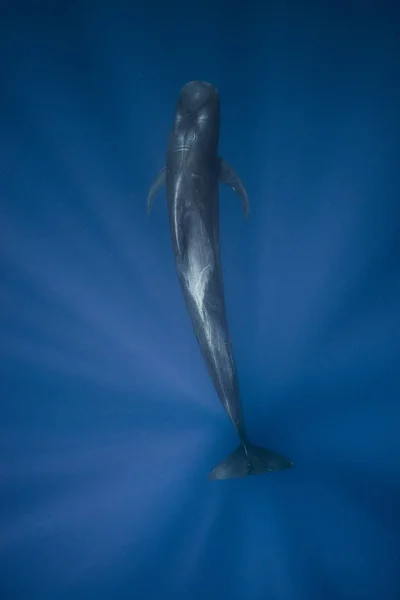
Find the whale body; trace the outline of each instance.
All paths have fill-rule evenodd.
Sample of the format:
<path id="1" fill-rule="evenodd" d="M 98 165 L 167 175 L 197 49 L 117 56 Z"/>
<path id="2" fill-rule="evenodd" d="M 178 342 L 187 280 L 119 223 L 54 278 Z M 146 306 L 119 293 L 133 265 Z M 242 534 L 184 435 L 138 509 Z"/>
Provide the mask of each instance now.
<path id="1" fill-rule="evenodd" d="M 156 194 L 165 184 L 172 245 L 179 281 L 197 340 L 210 377 L 221 402 L 235 429 L 240 441 L 238 448 L 218 464 L 209 474 L 209 479 L 225 479 L 242 477 L 281 470 L 290 467 L 293 463 L 278 453 L 250 443 L 247 436 L 240 397 L 239 386 L 226 315 L 220 253 L 219 226 L 219 182 L 228 185 L 237 193 L 241 201 L 245 219 L 249 211 L 248 194 L 238 175 L 227 162 L 218 156 L 218 147 L 220 123 L 220 102 L 218 90 L 211 84 L 201 81 L 193 81 L 186 84 L 179 94 L 167 151 L 166 164 L 155 179 L 148 193 L 147 208 L 149 214 Z"/>

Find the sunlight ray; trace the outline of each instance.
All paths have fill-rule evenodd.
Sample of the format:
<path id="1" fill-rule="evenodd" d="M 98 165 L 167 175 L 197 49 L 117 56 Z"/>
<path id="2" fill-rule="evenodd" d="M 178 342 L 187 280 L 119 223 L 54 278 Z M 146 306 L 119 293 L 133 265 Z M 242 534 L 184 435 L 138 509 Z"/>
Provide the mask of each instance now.
<path id="1" fill-rule="evenodd" d="M 262 590 L 269 589 L 276 600 L 293 600 L 297 599 L 298 582 L 293 581 L 293 571 L 290 564 L 292 560 L 289 551 L 289 544 L 282 526 L 280 513 L 272 499 L 268 503 L 254 499 L 251 513 L 245 512 L 241 513 L 241 533 L 242 543 L 238 560 L 240 567 L 240 584 L 243 594 L 248 595 L 255 600 L 260 600 L 264 597 Z"/>
<path id="2" fill-rule="evenodd" d="M 179 556 L 175 560 L 180 566 L 179 570 L 171 572 L 168 578 L 167 587 L 173 589 L 177 594 L 185 590 L 190 590 L 191 585 L 196 581 L 198 570 L 206 554 L 211 532 L 221 517 L 223 513 L 227 492 L 223 487 L 215 487 L 205 491 L 204 499 L 199 506 L 199 512 L 196 524 L 195 529 L 188 532 L 186 543 L 181 546 Z"/>
<path id="3" fill-rule="evenodd" d="M 107 514 L 111 517 L 118 506 L 126 511 L 131 510 L 132 525 L 137 536 L 151 524 L 142 521 L 144 516 L 152 520 L 154 516 L 149 508 L 151 502 L 158 502 L 160 492 L 163 488 L 164 510 L 168 503 L 168 497 L 172 507 L 177 498 L 173 489 L 179 480 L 182 485 L 188 471 L 193 469 L 207 443 L 205 432 L 200 430 L 152 433 L 148 429 L 144 434 L 123 443 L 115 443 L 113 449 L 114 460 L 122 463 L 118 469 L 112 469 L 105 472 L 97 483 L 78 487 L 70 486 L 71 492 L 62 494 L 59 499 L 21 518 L 8 520 L 3 529 L 1 540 L 1 547 L 3 551 L 9 546 L 23 542 L 28 537 L 35 536 L 39 533 L 48 535 L 55 531 L 65 532 L 71 527 L 81 526 L 85 523 L 90 528 L 99 515 Z M 153 523 L 156 528 L 161 523 Z M 165 489 L 170 488 L 169 496 Z"/>
<path id="4" fill-rule="evenodd" d="M 66 261 L 62 261 L 41 242 L 32 238 L 32 232 L 7 220 L 3 225 L 2 245 L 4 254 L 10 263 L 27 277 L 43 293 L 55 303 L 58 309 L 72 315 L 77 324 L 76 328 L 81 327 L 87 338 L 97 345 L 96 339 L 100 334 L 102 342 L 98 344 L 97 357 L 99 353 L 99 348 L 106 348 L 108 353 L 113 355 L 118 371 L 121 372 L 123 382 L 130 387 L 136 382 L 138 372 L 142 376 L 147 373 L 150 385 L 156 383 L 178 394 L 195 400 L 214 413 L 217 403 L 211 398 L 209 392 L 206 397 L 192 385 L 193 378 L 190 367 L 190 356 L 180 360 L 171 353 L 165 332 L 159 330 L 152 321 L 151 316 L 145 306 L 139 306 L 137 300 L 133 309 L 129 309 L 129 299 L 116 289 L 106 292 L 100 282 L 89 278 L 81 271 L 77 272 L 70 267 Z M 26 356 L 31 355 L 36 364 L 40 358 L 35 355 L 35 347 L 27 341 L 17 340 L 15 344 L 16 351 Z M 86 369 L 80 362 L 74 367 L 74 371 L 85 373 Z M 54 359 L 58 363 L 68 363 L 68 359 L 56 358 L 60 351 L 56 349 Z M 102 363 L 101 370 L 105 369 L 108 358 L 106 353 Z M 194 356 L 197 349 L 193 342 L 192 348 Z M 44 350 L 43 355 L 45 361 L 49 358 Z M 60 345 L 64 346 L 64 339 L 60 337 Z M 89 365 L 93 360 L 93 356 L 89 356 Z M 71 357 L 71 362 L 77 362 L 75 358 Z M 16 239 L 20 240 L 18 244 L 13 243 Z M 11 340 L 5 339 L 6 346 Z M 89 375 L 92 379 L 97 375 Z M 104 381 L 103 375 L 99 381 Z"/>
<path id="5" fill-rule="evenodd" d="M 157 547 L 170 518 L 185 505 L 185 498 L 190 489 L 190 483 L 187 478 L 201 457 L 207 444 L 205 431 L 191 430 L 186 432 L 152 433 L 148 431 L 145 435 L 119 446 L 115 444 L 112 450 L 113 460 L 120 462 L 119 468 L 110 464 L 104 473 L 98 473 L 95 479 L 89 476 L 86 484 L 79 478 L 73 486 L 69 485 L 70 492 L 64 492 L 47 504 L 39 507 L 24 516 L 9 518 L 2 528 L 0 552 L 6 552 L 19 545 L 26 544 L 29 538 L 48 538 L 58 540 L 51 559 L 66 580 L 87 576 L 88 572 L 101 570 L 104 561 L 113 562 L 130 547 L 135 558 L 134 568 L 139 570 L 141 564 L 149 560 L 149 554 L 155 550 L 151 539 Z M 159 497 L 163 497 L 163 510 L 159 511 Z M 68 567 L 65 566 L 65 552 L 68 556 Z M 176 495 L 177 485 L 180 489 L 180 495 Z"/>
<path id="6" fill-rule="evenodd" d="M 366 248 L 365 235 L 359 222 L 366 219 L 364 205 L 372 190 L 377 176 L 376 172 L 365 173 L 364 177 L 355 177 L 349 182 L 349 171 L 352 157 L 349 153 L 344 156 L 341 148 L 340 168 L 330 173 L 319 173 L 317 183 L 311 182 L 310 197 L 304 205 L 303 212 L 297 211 L 290 218 L 285 212 L 285 203 L 281 207 L 276 200 L 269 200 L 262 211 L 267 214 L 268 224 L 267 235 L 260 229 L 262 240 L 260 247 L 257 290 L 259 345 L 261 350 L 264 345 L 262 340 L 268 340 L 268 346 L 274 350 L 267 355 L 271 365 L 270 377 L 281 377 L 282 371 L 286 373 L 281 385 L 291 385 L 291 378 L 297 374 L 296 364 L 300 366 L 328 324 L 344 294 L 346 288 L 353 286 L 373 258 L 377 242 L 372 246 Z M 279 193 L 280 198 L 295 188 L 286 185 Z M 271 197 L 271 188 L 265 191 L 266 196 Z M 358 265 L 358 271 L 354 272 L 354 265 Z"/>

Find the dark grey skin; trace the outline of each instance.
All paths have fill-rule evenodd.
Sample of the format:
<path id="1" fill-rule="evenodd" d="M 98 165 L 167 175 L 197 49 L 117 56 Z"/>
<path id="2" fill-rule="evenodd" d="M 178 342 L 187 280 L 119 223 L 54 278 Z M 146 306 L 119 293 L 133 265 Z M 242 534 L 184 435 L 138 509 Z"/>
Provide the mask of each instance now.
<path id="1" fill-rule="evenodd" d="M 217 89 L 208 82 L 194 81 L 183 86 L 179 96 L 168 146 L 166 166 L 159 174 L 150 189 L 147 202 L 149 213 L 158 190 L 165 184 L 172 244 L 180 285 L 199 345 L 211 379 L 222 404 L 234 426 L 240 441 L 239 447 L 214 468 L 209 475 L 209 479 L 225 479 L 281 470 L 290 467 L 293 463 L 277 453 L 252 444 L 248 441 L 243 416 L 238 381 L 226 315 L 220 255 L 219 228 L 219 183 L 225 183 L 239 194 L 246 218 L 249 210 L 248 196 L 244 186 L 230 165 L 218 156 L 218 146 L 220 122 L 220 101 Z"/>

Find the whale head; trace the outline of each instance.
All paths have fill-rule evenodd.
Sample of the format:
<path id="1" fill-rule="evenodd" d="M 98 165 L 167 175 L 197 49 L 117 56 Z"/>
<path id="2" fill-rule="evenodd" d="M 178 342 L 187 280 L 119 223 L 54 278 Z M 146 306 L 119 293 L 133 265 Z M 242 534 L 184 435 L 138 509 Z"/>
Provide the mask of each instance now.
<path id="1" fill-rule="evenodd" d="M 199 129 L 211 127 L 219 129 L 220 109 L 220 100 L 218 90 L 210 83 L 203 81 L 190 81 L 181 89 L 176 110 L 176 121 L 190 127 L 196 124 Z"/>

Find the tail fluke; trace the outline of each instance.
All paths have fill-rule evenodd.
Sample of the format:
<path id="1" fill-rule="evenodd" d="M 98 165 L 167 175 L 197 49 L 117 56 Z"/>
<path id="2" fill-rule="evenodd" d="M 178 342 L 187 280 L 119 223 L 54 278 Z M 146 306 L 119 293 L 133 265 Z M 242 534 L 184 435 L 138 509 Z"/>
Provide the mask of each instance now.
<path id="1" fill-rule="evenodd" d="M 209 480 L 236 478 L 241 478 L 250 475 L 257 475 L 281 470 L 292 467 L 294 463 L 285 457 L 275 452 L 256 445 L 250 444 L 245 445 L 241 443 L 238 448 L 221 461 L 209 474 Z"/>

